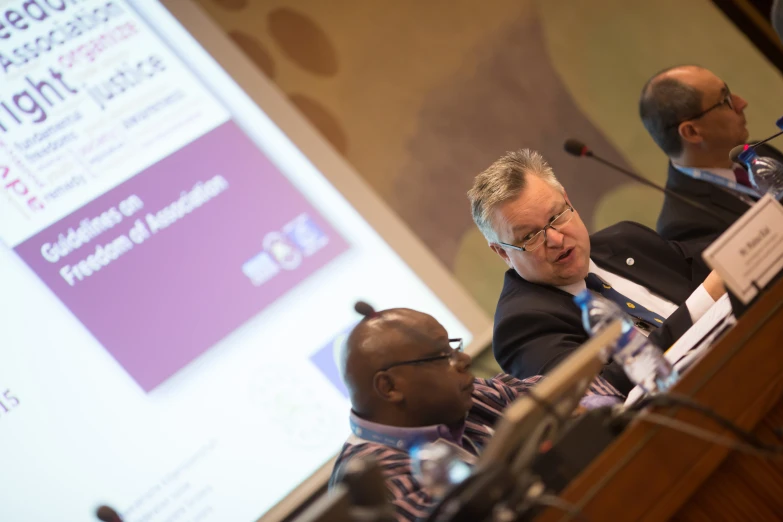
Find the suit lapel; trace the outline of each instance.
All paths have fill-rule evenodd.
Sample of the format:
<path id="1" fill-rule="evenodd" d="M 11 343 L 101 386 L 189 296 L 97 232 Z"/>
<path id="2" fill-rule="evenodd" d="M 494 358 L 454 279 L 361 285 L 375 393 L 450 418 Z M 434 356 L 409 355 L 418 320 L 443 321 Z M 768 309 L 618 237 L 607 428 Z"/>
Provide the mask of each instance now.
<path id="1" fill-rule="evenodd" d="M 710 184 L 710 192 L 709 196 L 711 201 L 714 205 L 731 212 L 732 216 L 735 217 L 742 215 L 750 208 L 750 205 L 734 194 L 717 186 Z"/>
<path id="2" fill-rule="evenodd" d="M 620 246 L 614 251 L 608 248 L 599 248 L 592 251 L 591 256 L 594 262 L 602 268 L 636 283 L 650 290 L 677 305 L 687 298 L 688 288 L 685 289 L 685 297 L 683 297 L 683 288 L 670 278 L 660 277 L 661 265 L 652 260 L 648 256 L 640 255 Z"/>
<path id="3" fill-rule="evenodd" d="M 742 200 L 735 193 L 717 186 L 707 181 L 694 179 L 675 168 L 670 161 L 667 183 L 667 188 L 688 197 L 705 197 L 709 198 L 710 202 L 724 211 L 728 211 L 730 214 L 728 218 L 734 219 L 738 216 L 744 214 L 750 206 Z"/>
<path id="4" fill-rule="evenodd" d="M 514 285 L 517 285 L 524 290 L 523 294 L 526 302 L 533 303 L 547 301 L 551 303 L 553 296 L 557 301 L 557 306 L 563 310 L 576 315 L 581 319 L 581 311 L 577 305 L 573 302 L 573 295 L 557 287 L 532 283 L 522 278 L 518 275 L 514 269 L 507 270 L 506 278 L 511 278 L 517 281 Z M 537 308 L 534 304 L 533 308 Z"/>

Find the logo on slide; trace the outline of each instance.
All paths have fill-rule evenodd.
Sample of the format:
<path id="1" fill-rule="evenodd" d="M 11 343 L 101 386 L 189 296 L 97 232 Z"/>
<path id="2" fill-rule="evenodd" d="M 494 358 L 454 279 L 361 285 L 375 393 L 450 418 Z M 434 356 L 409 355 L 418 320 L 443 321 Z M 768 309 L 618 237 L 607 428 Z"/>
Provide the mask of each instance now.
<path id="1" fill-rule="evenodd" d="M 300 266 L 304 258 L 311 256 L 326 246 L 329 242 L 329 238 L 312 220 L 307 214 L 301 214 L 282 227 L 282 232 L 275 231 L 267 234 L 262 241 L 264 249 L 242 265 L 242 271 L 249 278 L 253 285 L 260 286 L 274 277 L 282 270 L 294 270 Z"/>
<path id="2" fill-rule="evenodd" d="M 292 270 L 296 268 L 301 264 L 302 258 L 302 253 L 281 233 L 277 232 L 273 232 L 266 235 L 263 241 L 264 248 L 277 262 L 283 269 Z"/>
<path id="3" fill-rule="evenodd" d="M 265 252 L 261 252 L 242 265 L 242 272 L 248 277 L 255 286 L 260 286 L 280 272 L 280 268 L 270 256 Z"/>
<path id="4" fill-rule="evenodd" d="M 328 237 L 306 214 L 302 214 L 283 227 L 283 232 L 292 240 L 305 256 L 311 256 L 328 244 Z"/>

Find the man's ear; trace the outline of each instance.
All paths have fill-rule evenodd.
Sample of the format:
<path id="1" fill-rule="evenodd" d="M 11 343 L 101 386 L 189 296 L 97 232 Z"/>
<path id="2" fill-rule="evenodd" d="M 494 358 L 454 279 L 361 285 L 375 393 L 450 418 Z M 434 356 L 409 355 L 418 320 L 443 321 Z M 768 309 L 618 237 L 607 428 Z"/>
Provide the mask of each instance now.
<path id="1" fill-rule="evenodd" d="M 404 395 L 401 390 L 397 387 L 397 383 L 392 375 L 384 370 L 380 372 L 376 373 L 373 379 L 373 386 L 376 393 L 383 400 L 388 402 L 397 403 L 404 400 Z"/>
<path id="2" fill-rule="evenodd" d="M 682 122 L 678 128 L 678 132 L 682 140 L 691 143 L 701 143 L 703 139 L 696 125 L 692 122 Z"/>
<path id="3" fill-rule="evenodd" d="M 566 190 L 564 188 L 563 191 L 563 195 L 565 200 L 567 204 L 573 207 L 573 206 L 569 198 Z"/>
<path id="4" fill-rule="evenodd" d="M 501 246 L 495 243 L 489 242 L 488 245 L 491 250 L 500 256 L 503 261 L 510 267 L 508 268 L 513 268 L 512 264 L 507 251 Z"/>

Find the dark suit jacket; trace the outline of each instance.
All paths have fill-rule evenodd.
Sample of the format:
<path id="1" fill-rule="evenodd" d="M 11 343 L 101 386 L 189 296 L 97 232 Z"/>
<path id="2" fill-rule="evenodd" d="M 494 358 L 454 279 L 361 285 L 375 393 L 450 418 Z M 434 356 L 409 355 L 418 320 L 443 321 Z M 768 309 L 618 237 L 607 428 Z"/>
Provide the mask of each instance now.
<path id="1" fill-rule="evenodd" d="M 749 209 L 749 205 L 738 197 L 734 192 L 705 181 L 693 179 L 676 169 L 670 162 L 668 167 L 667 188 L 713 210 L 725 220 L 719 220 L 703 212 L 667 195 L 657 222 L 657 232 L 666 239 L 681 241 L 688 241 L 722 233 L 735 221 Z M 783 162 L 783 154 L 773 147 L 763 144 L 756 149 L 761 156 L 768 156 Z"/>
<path id="2" fill-rule="evenodd" d="M 503 287 L 495 314 L 493 344 L 494 355 L 504 371 L 520 379 L 547 373 L 589 338 L 582 325 L 580 308 L 573 302 L 573 296 L 557 288 L 531 283 L 521 278 L 514 269 L 506 271 Z M 683 303 L 700 284 L 709 272 L 700 255 L 702 249 L 708 245 L 712 238 L 699 242 L 682 243 L 665 241 L 652 230 L 637 223 L 621 222 L 591 236 L 591 258 L 600 267 L 648 288 L 657 294 L 675 303 Z M 667 348 L 683 334 L 692 324 L 687 308 L 682 304 L 649 338 L 663 348 Z M 618 364 L 612 362 L 605 365 L 601 375 L 625 395 L 633 387 Z"/>

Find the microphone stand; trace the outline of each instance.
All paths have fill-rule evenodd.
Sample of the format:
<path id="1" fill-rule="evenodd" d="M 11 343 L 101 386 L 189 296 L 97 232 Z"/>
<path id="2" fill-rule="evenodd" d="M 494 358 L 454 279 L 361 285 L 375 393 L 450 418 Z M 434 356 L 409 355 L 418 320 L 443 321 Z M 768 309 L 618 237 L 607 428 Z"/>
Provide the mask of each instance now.
<path id="1" fill-rule="evenodd" d="M 676 192 L 669 190 L 654 183 L 630 171 L 616 165 L 592 153 L 592 151 L 589 151 L 583 155 L 593 158 L 593 159 L 609 167 L 626 175 L 640 183 L 656 190 L 661 191 L 665 194 L 705 213 L 727 225 L 731 225 L 733 223 L 713 210 Z"/>

